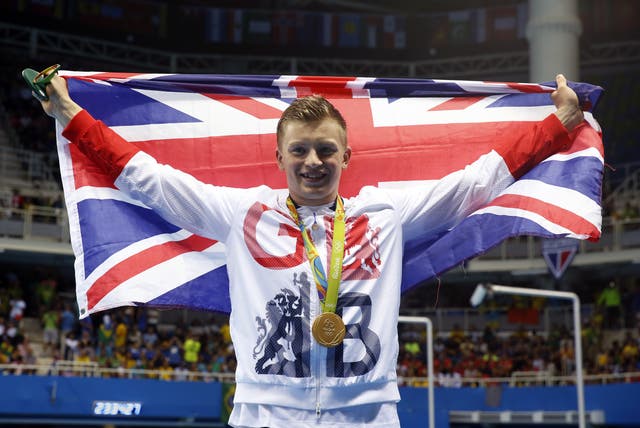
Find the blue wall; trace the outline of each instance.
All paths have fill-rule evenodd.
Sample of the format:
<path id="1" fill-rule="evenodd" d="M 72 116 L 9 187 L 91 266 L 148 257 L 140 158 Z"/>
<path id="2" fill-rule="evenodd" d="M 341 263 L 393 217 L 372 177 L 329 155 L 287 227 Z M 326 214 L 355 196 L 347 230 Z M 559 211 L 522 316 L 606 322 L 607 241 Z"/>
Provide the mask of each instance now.
<path id="1" fill-rule="evenodd" d="M 93 416 L 94 401 L 138 402 L 142 404 L 139 418 L 168 419 L 188 418 L 203 419 L 219 419 L 221 411 L 221 384 L 213 382 L 170 382 L 154 380 L 108 379 L 78 377 L 38 376 L 10 376 L 0 376 L 0 393 L 3 397 L 0 401 L 0 421 L 3 416 L 34 416 L 89 417 Z"/>
<path id="2" fill-rule="evenodd" d="M 559 386 L 555 387 L 534 387 L 502 388 L 498 407 L 487 406 L 486 388 L 436 388 L 434 393 L 435 409 L 435 423 L 438 428 L 449 427 L 448 412 L 453 410 L 468 411 L 474 410 L 487 411 L 564 411 L 577 409 L 576 387 L 572 386 Z M 615 425 L 640 426 L 640 382 L 635 384 L 585 385 L 585 411 L 600 410 L 604 412 L 606 425 Z M 402 401 L 398 404 L 402 427 L 426 427 L 427 408 L 427 388 L 401 388 Z"/>
<path id="3" fill-rule="evenodd" d="M 172 420 L 184 418 L 195 420 L 219 420 L 222 408 L 222 385 L 218 383 L 190 382 L 170 382 L 150 380 L 107 379 L 62 377 L 14 376 L 0 376 L 0 422 L 3 417 L 35 416 L 68 418 L 92 417 L 95 400 L 126 402 L 131 401 L 143 404 L 138 418 Z M 487 406 L 486 388 L 435 388 L 436 424 L 438 428 L 448 428 L 448 414 L 450 410 L 513 411 L 552 411 L 573 410 L 577 408 L 575 386 L 537 387 L 502 388 L 498 407 Z M 635 384 L 585 385 L 586 410 L 600 410 L 604 412 L 607 425 L 640 426 L 640 382 Z M 398 407 L 403 428 L 427 427 L 427 388 L 401 388 L 402 400 Z"/>

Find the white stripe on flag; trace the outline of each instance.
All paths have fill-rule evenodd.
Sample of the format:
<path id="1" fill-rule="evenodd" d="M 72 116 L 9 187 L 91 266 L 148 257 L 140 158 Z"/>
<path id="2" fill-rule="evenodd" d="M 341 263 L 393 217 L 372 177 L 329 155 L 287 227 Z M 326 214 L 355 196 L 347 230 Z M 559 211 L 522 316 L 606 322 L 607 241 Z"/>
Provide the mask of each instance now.
<path id="1" fill-rule="evenodd" d="M 488 206 L 473 213 L 472 215 L 493 214 L 502 216 L 517 217 L 528 219 L 536 223 L 541 227 L 553 234 L 569 234 L 572 236 L 576 236 L 571 230 L 552 222 L 540 215 L 523 209 L 515 208 L 508 208 L 497 206 Z"/>
<path id="2" fill-rule="evenodd" d="M 370 99 L 374 126 L 400 126 L 450 124 L 477 123 L 506 122 L 537 122 L 542 120 L 554 111 L 556 107 L 549 105 L 530 107 L 499 107 L 485 108 L 487 101 L 479 102 L 463 109 L 453 110 L 429 111 L 452 98 L 415 98 L 406 98 L 390 102 L 385 98 L 374 98 Z"/>
<path id="3" fill-rule="evenodd" d="M 105 296 L 91 311 L 94 312 L 125 305 L 129 305 L 138 302 L 147 302 L 175 289 L 181 285 L 197 278 L 211 271 L 224 266 L 226 261 L 224 245 L 218 242 L 202 251 L 185 253 L 170 259 L 151 268 L 123 282 Z M 166 278 L 171 278 L 170 282 Z"/>
<path id="4" fill-rule="evenodd" d="M 72 203 L 78 203 L 86 200 L 90 200 L 94 199 L 99 200 L 114 200 L 131 204 L 144 208 L 149 209 L 146 205 L 139 201 L 134 199 L 123 193 L 118 189 L 102 187 L 84 186 L 72 192 L 68 197 L 68 201 Z"/>
<path id="5" fill-rule="evenodd" d="M 586 149 L 568 154 L 560 153 L 551 156 L 540 163 L 543 163 L 549 161 L 564 161 L 582 157 L 591 157 L 596 159 L 600 161 L 600 163 L 605 163 L 599 151 L 595 147 L 591 147 Z"/>
<path id="6" fill-rule="evenodd" d="M 536 180 L 520 180 L 515 182 L 500 194 L 510 194 L 529 197 L 537 199 L 551 205 L 557 206 L 568 210 L 581 217 L 592 224 L 600 228 L 600 217 L 601 209 L 597 202 L 594 201 L 583 194 L 575 190 L 563 187 L 552 185 Z"/>
<path id="7" fill-rule="evenodd" d="M 140 93 L 196 119 L 201 122 L 194 122 L 145 125 L 121 126 L 115 126 L 111 128 L 127 141 L 138 141 L 168 139 L 180 139 L 186 136 L 193 138 L 239 135 L 255 135 L 269 133 L 275 133 L 278 119 L 259 119 L 247 113 L 219 101 L 214 100 L 198 93 L 169 92 L 146 90 L 136 90 Z"/>
<path id="8" fill-rule="evenodd" d="M 81 285 L 85 292 L 102 276 L 116 265 L 137 254 L 152 247 L 169 242 L 181 241 L 193 235 L 193 234 L 183 229 L 170 234 L 159 234 L 133 243 L 111 255 L 103 262 L 85 279 Z"/>

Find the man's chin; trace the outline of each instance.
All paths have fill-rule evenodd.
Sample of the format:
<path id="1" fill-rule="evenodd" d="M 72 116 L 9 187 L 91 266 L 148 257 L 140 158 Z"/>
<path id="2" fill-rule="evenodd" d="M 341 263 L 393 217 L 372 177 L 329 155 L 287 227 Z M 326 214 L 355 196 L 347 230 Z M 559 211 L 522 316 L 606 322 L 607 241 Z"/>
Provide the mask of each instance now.
<path id="1" fill-rule="evenodd" d="M 333 192 L 327 190 L 326 187 L 320 187 L 314 188 L 310 187 L 306 187 L 303 192 L 297 195 L 301 200 L 305 200 L 309 203 L 317 204 L 318 205 L 326 203 L 332 202 L 334 198 L 333 196 Z"/>

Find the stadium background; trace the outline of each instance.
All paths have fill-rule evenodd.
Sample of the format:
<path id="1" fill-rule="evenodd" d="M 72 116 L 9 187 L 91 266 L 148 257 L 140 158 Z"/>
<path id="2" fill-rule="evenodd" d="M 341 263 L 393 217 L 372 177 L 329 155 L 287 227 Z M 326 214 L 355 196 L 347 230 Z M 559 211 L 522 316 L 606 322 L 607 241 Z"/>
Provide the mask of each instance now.
<path id="1" fill-rule="evenodd" d="M 226 392 L 232 378 L 233 359 L 225 335 L 225 316 L 178 311 L 119 310 L 91 318 L 91 326 L 74 324 L 75 349 L 61 337 L 55 348 L 42 343 L 47 312 L 64 313 L 64 305 L 74 306 L 73 263 L 61 200 L 51 122 L 26 90 L 19 73 L 25 67 L 40 69 L 58 61 L 67 69 L 81 70 L 266 74 L 310 74 L 530 81 L 527 33 L 528 1 L 401 1 L 279 0 L 233 1 L 87 0 L 17 0 L 0 2 L 0 65 L 4 82 L 0 91 L 0 315 L 4 329 L 0 348 L 3 391 L 15 391 L 15 399 L 0 402 L 0 422 L 8 424 L 119 424 L 115 420 L 91 416 L 96 407 L 116 401 L 135 413 L 135 404 L 145 401 L 139 416 L 120 416 L 128 424 L 210 424 L 223 416 Z M 603 127 L 606 155 L 603 238 L 597 243 L 580 243 L 579 252 L 561 279 L 554 279 L 543 262 L 541 241 L 531 238 L 513 239 L 471 262 L 417 288 L 403 299 L 402 314 L 430 316 L 436 330 L 437 407 L 456 410 L 454 403 L 469 403 L 467 409 L 524 410 L 522 402 L 539 402 L 543 411 L 574 409 L 570 357 L 564 354 L 571 326 L 570 308 L 559 301 L 502 297 L 488 302 L 475 311 L 467 302 L 477 282 L 488 282 L 577 292 L 583 304 L 585 367 L 588 376 L 587 409 L 605 409 L 607 424 L 640 425 L 640 411 L 610 398 L 638 396 L 640 316 L 638 183 L 640 130 L 636 126 L 640 96 L 640 4 L 632 0 L 584 0 L 576 2 L 581 23 L 579 80 L 603 86 L 605 94 L 594 114 Z M 144 365 L 151 373 L 139 372 L 139 357 L 105 359 L 99 345 L 104 324 L 124 325 L 132 335 L 136 325 L 153 326 L 167 346 L 158 353 L 178 358 L 167 362 L 172 371 L 164 374 L 161 362 Z M 398 366 L 403 384 L 402 421 L 424 418 L 426 403 L 424 384 L 424 332 L 402 327 L 403 352 Z M 189 332 L 199 337 L 210 356 L 203 370 L 186 366 L 183 355 Z M 556 366 L 553 374 L 536 368 L 537 354 L 507 349 L 541 346 L 539 340 L 558 343 L 542 361 Z M 466 336 L 476 344 L 477 367 L 459 368 Z M 600 296 L 612 281 L 622 297 L 618 305 L 607 308 Z M 11 314 L 11 300 L 26 303 L 20 320 Z M 485 368 L 481 360 L 511 361 L 511 367 Z M 136 349 L 136 339 L 127 337 L 123 354 Z M 438 425 L 447 424 L 451 415 L 439 410 Z M 549 409 L 544 398 L 557 394 L 556 407 Z M 494 354 L 485 348 L 495 340 L 502 346 Z M 486 326 L 496 339 L 485 339 Z M 85 339 L 88 355 L 81 355 Z"/>

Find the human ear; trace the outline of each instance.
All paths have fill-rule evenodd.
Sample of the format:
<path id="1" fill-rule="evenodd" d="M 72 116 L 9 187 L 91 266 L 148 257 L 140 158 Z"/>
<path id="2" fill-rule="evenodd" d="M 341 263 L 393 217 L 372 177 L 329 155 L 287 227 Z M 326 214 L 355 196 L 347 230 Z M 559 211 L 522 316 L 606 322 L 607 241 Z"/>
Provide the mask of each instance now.
<path id="1" fill-rule="evenodd" d="M 284 170 L 284 166 L 283 164 L 282 157 L 283 157 L 278 147 L 275 152 L 276 156 L 276 160 L 278 165 L 278 167 L 281 171 Z"/>
<path id="2" fill-rule="evenodd" d="M 342 168 L 345 169 L 347 168 L 352 152 L 351 148 L 348 145 L 343 156 Z"/>

